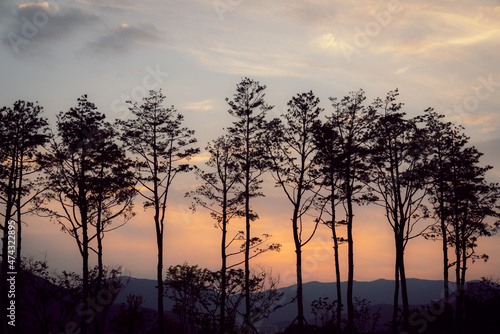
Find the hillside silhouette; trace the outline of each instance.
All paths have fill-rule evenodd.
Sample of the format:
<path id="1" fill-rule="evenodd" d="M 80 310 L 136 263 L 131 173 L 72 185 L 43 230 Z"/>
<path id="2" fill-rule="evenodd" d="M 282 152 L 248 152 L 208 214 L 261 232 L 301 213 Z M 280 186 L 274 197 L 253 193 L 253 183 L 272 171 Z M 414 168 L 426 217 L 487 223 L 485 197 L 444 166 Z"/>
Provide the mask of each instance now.
<path id="1" fill-rule="evenodd" d="M 484 280 L 467 282 L 465 294 L 467 309 L 465 333 L 499 333 L 500 319 L 495 315 L 500 306 L 500 284 Z M 56 285 L 52 280 L 23 271 L 22 276 L 26 291 L 37 289 L 37 293 L 28 294 L 29 298 L 23 301 L 20 309 L 25 320 L 35 322 L 32 311 L 36 311 L 48 318 L 58 318 L 65 312 L 65 308 L 77 308 L 68 297 L 73 293 L 65 287 Z M 386 333 L 391 318 L 394 281 L 381 279 L 368 282 L 354 282 L 357 300 L 365 300 L 368 307 L 363 311 L 371 317 L 360 321 L 359 326 L 363 327 L 362 321 L 370 321 L 364 325 L 376 330 L 362 333 Z M 422 315 L 424 309 L 433 310 L 432 305 L 443 301 L 442 280 L 408 279 L 409 294 L 415 329 L 420 329 L 419 333 L 439 333 L 443 325 L 443 320 L 427 311 L 427 318 Z M 153 319 L 156 312 L 156 298 L 157 290 L 155 280 L 130 277 L 120 277 L 119 280 L 126 283 L 107 311 L 105 333 L 119 333 L 112 330 L 111 324 L 117 317 L 130 295 L 140 296 L 143 302 L 138 308 L 139 312 L 150 315 L 150 330 L 154 328 Z M 276 289 L 283 294 L 279 302 L 285 305 L 255 325 L 256 329 L 263 333 L 276 333 L 290 331 L 294 315 L 294 304 L 289 302 L 295 299 L 296 285 Z M 304 296 L 306 323 L 319 334 L 321 327 L 312 311 L 311 303 L 320 298 L 336 299 L 335 283 L 312 282 L 304 283 Z M 173 311 L 176 302 L 165 297 L 164 304 L 168 321 L 173 329 L 178 328 L 178 333 L 183 332 L 177 324 L 180 316 Z M 46 298 L 47 293 L 59 297 L 44 310 L 36 310 L 36 305 L 41 305 L 39 298 Z M 452 297 L 457 292 L 453 285 L 450 289 Z M 347 288 L 347 282 L 342 282 L 343 293 Z M 428 323 L 422 323 L 426 318 Z"/>

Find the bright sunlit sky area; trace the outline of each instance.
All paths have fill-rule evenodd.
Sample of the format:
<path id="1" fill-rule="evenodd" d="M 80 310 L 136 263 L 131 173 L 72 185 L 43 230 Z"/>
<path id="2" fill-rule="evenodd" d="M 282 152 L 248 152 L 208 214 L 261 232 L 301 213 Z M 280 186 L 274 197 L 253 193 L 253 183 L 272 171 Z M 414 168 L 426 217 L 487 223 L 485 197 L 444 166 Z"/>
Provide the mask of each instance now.
<path id="1" fill-rule="evenodd" d="M 10 106 L 17 100 L 38 101 L 55 131 L 55 115 L 76 105 L 78 96 L 85 94 L 110 121 L 131 118 L 124 100 L 140 101 L 148 89 L 161 89 L 166 96 L 166 106 L 173 105 L 185 116 L 185 126 L 195 130 L 201 152 L 192 162 L 202 168 L 207 155 L 203 150 L 207 142 L 219 136 L 232 121 L 225 98 L 231 98 L 242 77 L 249 77 L 267 86 L 266 101 L 275 108 L 268 114 L 269 119 L 284 113 L 287 103 L 295 94 L 311 90 L 320 98 L 325 116 L 332 112 L 329 97 L 342 97 L 351 91 L 366 90 L 367 104 L 397 87 L 400 92 L 399 101 L 405 103 L 404 111 L 412 117 L 431 107 L 451 121 L 464 126 L 472 144 L 484 153 L 482 164 L 495 166 L 488 174 L 488 181 L 500 182 L 500 1 L 418 1 L 234 0 L 142 1 L 120 0 L 69 0 L 34 2 L 3 0 L 0 4 L 0 106 Z M 220 234 L 207 212 L 200 208 L 194 215 L 189 209 L 190 200 L 183 195 L 199 182 L 191 174 L 177 179 L 169 196 L 165 245 L 165 267 L 186 262 L 215 270 L 220 266 Z M 253 265 L 273 269 L 273 273 L 281 276 L 281 286 L 294 285 L 295 257 L 290 218 L 292 209 L 280 189 L 273 187 L 273 180 L 267 175 L 263 190 L 267 197 L 256 199 L 253 206 L 261 218 L 252 226 L 254 234 L 270 233 L 272 242 L 282 243 L 281 253 L 266 253 L 254 259 Z M 393 278 L 394 246 L 391 228 L 379 206 L 356 207 L 354 222 L 355 280 L 364 281 Z M 152 214 L 137 203 L 133 221 L 104 237 L 104 262 L 109 265 L 121 265 L 134 277 L 154 278 L 156 267 L 156 241 Z M 75 241 L 47 219 L 30 216 L 23 230 L 23 253 L 41 259 L 46 254 L 51 269 L 80 271 L 81 260 Z M 335 281 L 330 231 L 321 225 L 313 240 L 304 247 L 304 281 Z M 417 238 L 409 242 L 406 253 L 407 277 L 442 279 L 441 243 Z M 500 274 L 500 236 L 479 239 L 478 254 L 487 253 L 491 260 L 468 265 L 468 280 Z M 342 245 L 343 280 L 347 279 L 346 247 Z M 243 222 L 233 221 L 230 234 L 243 229 Z M 312 229 L 311 219 L 305 230 Z M 421 221 L 420 228 L 431 222 Z"/>

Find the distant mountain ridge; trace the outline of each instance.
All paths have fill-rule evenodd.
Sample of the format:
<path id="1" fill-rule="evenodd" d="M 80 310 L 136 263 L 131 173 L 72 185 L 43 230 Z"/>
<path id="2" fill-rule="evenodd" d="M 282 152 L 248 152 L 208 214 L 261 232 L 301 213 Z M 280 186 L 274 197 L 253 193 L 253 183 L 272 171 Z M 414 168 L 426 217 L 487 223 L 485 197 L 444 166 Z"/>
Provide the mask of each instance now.
<path id="1" fill-rule="evenodd" d="M 372 306 L 379 305 L 393 305 L 394 291 L 394 280 L 379 279 L 367 282 L 361 281 L 354 281 L 354 296 L 363 299 L 370 301 Z M 407 282 L 410 304 L 413 306 L 424 305 L 434 300 L 442 298 L 443 294 L 443 281 L 439 280 L 429 280 L 410 278 Z M 129 283 L 116 299 L 115 303 L 119 304 L 126 301 L 127 294 L 143 295 L 145 302 L 142 307 L 157 309 L 157 297 L 156 280 L 144 279 L 139 279 L 130 277 Z M 315 299 L 328 297 L 330 301 L 336 300 L 336 283 L 325 283 L 314 281 L 303 284 L 305 316 L 312 319 L 311 304 Z M 267 322 L 284 321 L 288 320 L 291 314 L 295 313 L 296 304 L 292 303 L 276 311 Z M 289 302 L 294 298 L 296 291 L 296 285 L 280 288 L 279 291 L 285 293 L 280 303 L 285 303 Z M 347 293 L 347 282 L 342 282 L 341 287 L 343 304 Z M 171 310 L 174 304 L 172 301 L 166 298 L 165 301 L 165 310 Z M 455 284 L 450 281 L 450 290 L 452 293 L 455 289 Z"/>
<path id="2" fill-rule="evenodd" d="M 384 310 L 388 309 L 392 310 L 394 298 L 394 280 L 380 279 L 368 282 L 360 281 L 354 281 L 353 292 L 354 297 L 370 301 L 373 309 L 375 309 L 380 306 Z M 409 299 L 410 304 L 412 308 L 418 306 L 427 304 L 434 300 L 442 298 L 443 294 L 443 281 L 437 280 L 426 280 L 413 278 L 407 280 Z M 304 314 L 307 319 L 313 319 L 311 304 L 316 299 L 328 297 L 330 302 L 336 299 L 336 283 L 323 283 L 314 281 L 303 284 L 304 308 Z M 294 303 L 276 311 L 265 323 L 269 324 L 274 323 L 282 323 L 289 322 L 290 315 L 296 313 L 296 304 Z M 279 290 L 285 293 L 284 300 L 287 301 L 291 300 L 295 294 L 296 288 L 296 284 Z M 346 305 L 347 286 L 347 282 L 341 282 L 342 303 Z M 450 291 L 455 291 L 455 284 L 450 283 Z M 402 302 L 400 297 L 399 304 Z"/>
<path id="3" fill-rule="evenodd" d="M 353 291 L 354 296 L 371 302 L 371 310 L 376 311 L 379 307 L 381 311 L 381 317 L 378 328 L 391 319 L 395 286 L 393 280 L 379 279 L 372 281 L 354 281 Z M 441 299 L 444 295 L 443 280 L 430 280 L 412 278 L 407 279 L 408 295 L 411 309 L 419 306 L 428 304 L 433 300 Z M 297 312 L 295 303 L 290 303 L 296 295 L 296 284 L 278 289 L 283 295 L 279 304 L 288 304 L 272 313 L 269 318 L 262 321 L 258 326 L 269 326 L 282 330 L 292 322 Z M 312 281 L 303 284 L 304 315 L 309 323 L 315 324 L 311 303 L 315 300 L 327 297 L 330 302 L 336 299 L 336 283 L 332 282 L 326 283 L 322 282 Z M 115 303 L 119 304 L 126 301 L 126 295 L 131 294 L 142 295 L 145 301 L 143 307 L 157 310 L 157 297 L 156 280 L 130 278 L 129 283 L 116 299 Z M 341 282 L 342 303 L 346 305 L 347 282 Z M 165 297 L 164 305 L 165 311 L 170 311 L 174 305 L 173 301 Z M 449 282 L 450 294 L 456 290 L 454 282 Z M 400 296 L 400 306 L 402 301 Z"/>

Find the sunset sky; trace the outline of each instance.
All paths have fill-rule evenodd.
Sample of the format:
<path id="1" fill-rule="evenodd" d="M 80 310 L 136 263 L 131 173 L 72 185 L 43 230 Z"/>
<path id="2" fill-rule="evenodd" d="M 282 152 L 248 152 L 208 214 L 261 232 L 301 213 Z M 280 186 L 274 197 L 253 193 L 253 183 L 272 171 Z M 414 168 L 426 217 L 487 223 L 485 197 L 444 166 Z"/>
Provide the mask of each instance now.
<path id="1" fill-rule="evenodd" d="M 328 97 L 341 97 L 362 87 L 367 93 L 367 103 L 398 87 L 408 115 L 414 116 L 431 106 L 451 120 L 464 126 L 472 144 L 485 154 L 482 162 L 496 167 L 487 174 L 490 182 L 500 182 L 500 1 L 411 1 L 241 0 L 138 1 L 124 0 L 64 0 L 32 3 L 6 0 L 0 2 L 0 106 L 8 106 L 18 99 L 40 102 L 54 130 L 56 114 L 76 105 L 77 98 L 85 93 L 111 121 L 130 118 L 124 100 L 140 100 L 148 89 L 162 89 L 167 98 L 166 105 L 174 105 L 185 117 L 185 125 L 194 130 L 202 153 L 192 161 L 202 167 L 207 156 L 203 150 L 207 142 L 219 136 L 232 121 L 225 98 L 231 98 L 242 77 L 250 77 L 267 86 L 266 102 L 274 106 L 268 118 L 277 116 L 286 110 L 286 104 L 293 95 L 311 90 L 320 98 L 325 116 L 333 112 Z M 216 270 L 220 264 L 219 251 L 220 234 L 207 213 L 201 209 L 192 215 L 184 193 L 195 188 L 197 180 L 192 176 L 184 176 L 175 182 L 169 201 L 165 246 L 165 267 L 186 262 Z M 355 279 L 362 281 L 393 277 L 394 245 L 390 227 L 380 207 L 356 207 L 354 232 L 355 242 Z M 264 188 L 265 196 L 252 204 L 261 217 L 252 227 L 255 234 L 270 233 L 273 241 L 283 244 L 281 252 L 262 255 L 253 261 L 281 276 L 281 286 L 294 284 L 294 251 L 290 219 L 291 208 L 279 188 L 273 188 L 272 179 L 267 177 Z M 151 213 L 137 204 L 137 216 L 125 226 L 107 235 L 104 240 L 104 259 L 108 265 L 121 265 L 134 277 L 154 278 L 156 267 L 155 233 Z M 23 254 L 41 258 L 45 252 L 53 269 L 80 271 L 81 261 L 75 241 L 51 221 L 27 216 L 29 226 L 24 228 Z M 322 225 L 313 241 L 304 248 L 304 281 L 334 281 L 333 255 L 329 230 Z M 442 279 L 440 243 L 418 238 L 409 242 L 406 254 L 408 278 Z M 478 262 L 469 266 L 468 280 L 490 275 L 500 276 L 500 235 L 480 240 L 477 252 L 491 255 L 487 263 Z M 342 248 L 343 279 L 347 279 L 345 247 Z M 243 223 L 234 221 L 230 233 L 243 229 Z"/>

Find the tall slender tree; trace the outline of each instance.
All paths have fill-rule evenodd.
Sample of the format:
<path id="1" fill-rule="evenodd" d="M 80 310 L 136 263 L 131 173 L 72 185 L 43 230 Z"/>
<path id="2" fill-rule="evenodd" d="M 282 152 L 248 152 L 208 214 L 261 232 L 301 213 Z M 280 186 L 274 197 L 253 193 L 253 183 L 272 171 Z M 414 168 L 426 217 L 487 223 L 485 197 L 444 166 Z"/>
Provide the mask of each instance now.
<path id="1" fill-rule="evenodd" d="M 480 255 L 475 252 L 478 238 L 482 236 L 491 236 L 500 226 L 500 220 L 491 222 L 489 218 L 500 219 L 500 214 L 498 204 L 500 197 L 500 188 L 498 184 L 490 184 L 486 182 L 485 177 L 486 172 L 493 167 L 489 166 L 483 167 L 479 165 L 482 154 L 474 147 L 465 147 L 455 151 L 452 160 L 449 187 L 445 193 L 446 203 L 450 211 L 448 227 L 450 227 L 449 242 L 455 252 L 455 278 L 457 289 L 456 308 L 456 328 L 460 330 L 463 326 L 465 306 L 465 289 L 467 265 L 469 259 L 473 262 L 478 259 L 488 260 L 488 256 L 484 254 Z"/>
<path id="2" fill-rule="evenodd" d="M 265 146 L 263 140 L 266 127 L 265 115 L 272 107 L 266 104 L 264 99 L 266 87 L 249 78 L 244 78 L 237 86 L 232 100 L 226 97 L 226 101 L 229 105 L 229 110 L 230 115 L 236 118 L 232 127 L 228 127 L 228 132 L 234 140 L 239 142 L 238 145 L 241 149 L 236 155 L 243 171 L 242 179 L 244 203 L 245 231 L 245 258 L 244 262 L 245 280 L 245 305 L 244 324 L 249 332 L 252 327 L 251 320 L 250 255 L 253 239 L 251 236 L 251 223 L 259 217 L 252 209 L 250 204 L 251 199 L 263 195 L 259 190 L 262 182 L 261 177 L 268 167 L 269 163 L 265 157 Z"/>
<path id="3" fill-rule="evenodd" d="M 334 97 L 330 98 L 333 107 L 333 111 L 326 124 L 330 133 L 335 132 L 337 137 L 336 142 L 337 152 L 330 152 L 328 158 L 333 160 L 328 162 L 330 169 L 337 167 L 337 171 L 330 170 L 329 173 L 337 174 L 339 178 L 336 196 L 343 208 L 345 219 L 338 219 L 341 223 L 346 225 L 347 231 L 348 257 L 348 273 L 346 302 L 347 306 L 347 323 L 346 332 L 351 333 L 356 332 L 354 321 L 354 301 L 353 296 L 354 284 L 354 240 L 353 236 L 354 218 L 354 209 L 355 205 L 371 199 L 364 192 L 364 186 L 369 180 L 369 168 L 366 160 L 369 152 L 369 135 L 370 125 L 374 119 L 374 111 L 363 104 L 366 98 L 363 89 L 345 96 L 340 100 Z M 329 185 L 332 192 L 335 185 Z M 324 149 L 320 148 L 323 156 L 325 154 Z M 337 166 L 332 166 L 331 163 L 337 163 Z M 332 178 L 330 182 L 334 182 Z"/>
<path id="4" fill-rule="evenodd" d="M 431 217 L 435 219 L 435 223 L 431 225 L 428 232 L 424 233 L 424 237 L 428 239 L 435 240 L 441 239 L 443 255 L 443 282 L 445 310 L 448 331 L 451 331 L 451 315 L 452 310 L 449 303 L 449 270 L 451 266 L 449 258 L 448 249 L 450 245 L 450 223 L 451 213 L 448 200 L 449 199 L 448 192 L 451 180 L 451 172 L 454 168 L 455 158 L 456 154 L 462 149 L 469 139 L 462 132 L 463 128 L 455 126 L 451 123 L 442 121 L 443 115 L 438 114 L 431 109 L 428 109 L 422 119 L 425 123 L 425 127 L 427 142 L 427 146 L 430 151 L 429 159 L 425 164 L 428 177 L 427 191 L 429 195 L 429 201 L 432 207 Z"/>
<path id="5" fill-rule="evenodd" d="M 88 96 L 84 95 L 78 99 L 78 105 L 65 112 L 60 112 L 57 119 L 57 138 L 53 139 L 47 159 L 48 167 L 45 171 L 49 174 L 51 190 L 50 198 L 59 203 L 61 210 L 48 210 L 49 214 L 61 224 L 62 229 L 75 239 L 82 258 L 82 297 L 83 303 L 87 303 L 90 297 L 89 260 L 90 242 L 91 234 L 89 217 L 92 209 L 91 202 L 92 184 L 91 180 L 95 161 L 97 154 L 93 140 L 95 135 L 99 133 L 104 121 L 105 115 L 97 111 L 97 107 L 88 100 Z M 87 326 L 86 321 L 81 321 L 81 331 L 86 334 Z"/>
<path id="6" fill-rule="evenodd" d="M 402 104 L 395 101 L 399 91 L 390 91 L 384 100 L 377 98 L 372 108 L 380 113 L 373 124 L 371 161 L 372 175 L 372 189 L 381 199 L 376 203 L 382 206 L 386 211 L 386 217 L 393 230 L 396 250 L 395 273 L 395 287 L 392 332 L 397 334 L 398 326 L 399 283 L 401 286 L 401 293 L 403 304 L 403 327 L 406 331 L 409 326 L 409 306 L 404 257 L 405 248 L 409 240 L 416 237 L 422 233 L 414 233 L 415 225 L 421 217 L 419 213 L 422 208 L 421 204 L 425 196 L 425 187 L 426 179 L 423 166 L 428 150 L 421 143 L 425 142 L 424 131 L 417 126 L 417 119 L 405 119 L 405 113 L 401 112 Z"/>
<path id="7" fill-rule="evenodd" d="M 317 154 L 318 150 L 315 144 L 315 133 L 319 131 L 321 123 L 319 117 L 322 110 L 318 105 L 320 101 L 312 91 L 306 93 L 298 94 L 288 102 L 288 110 L 284 116 L 284 123 L 279 119 L 275 119 L 269 124 L 270 154 L 273 163 L 271 169 L 277 185 L 281 188 L 292 205 L 292 213 L 291 217 L 293 237 L 295 247 L 296 259 L 297 295 L 297 319 L 299 332 L 303 332 L 304 320 L 302 269 L 302 249 L 312 238 L 317 228 L 319 219 L 312 219 L 313 227 L 309 230 L 309 235 L 305 236 L 304 220 L 308 219 L 307 214 L 314 210 L 321 186 Z"/>
<path id="8" fill-rule="evenodd" d="M 150 90 L 149 96 L 144 97 L 141 105 L 130 102 L 130 110 L 136 118 L 129 120 L 121 120 L 117 123 L 121 126 L 121 139 L 135 160 L 134 164 L 137 171 L 137 191 L 144 199 L 144 208 L 152 207 L 154 211 L 154 221 L 158 254 L 157 268 L 158 308 L 158 332 L 164 334 L 164 309 L 163 300 L 164 294 L 162 274 L 163 266 L 163 254 L 164 226 L 167 209 L 167 200 L 170 188 L 177 175 L 192 169 L 187 163 L 190 158 L 199 152 L 198 148 L 192 147 L 196 142 L 194 131 L 182 126 L 183 116 L 173 106 L 167 108 L 163 106 L 165 97 L 161 91 Z"/>
<path id="9" fill-rule="evenodd" d="M 0 109 L 0 140 L 2 144 L 0 148 L 0 204 L 2 208 L 0 214 L 3 218 L 3 224 L 0 224 L 0 231 L 3 231 L 2 242 L 2 259 L 0 291 L 0 305 L 2 309 L 6 308 L 7 292 L 6 280 L 8 264 L 15 262 L 15 269 L 8 271 L 19 271 L 21 260 L 23 215 L 37 209 L 41 202 L 41 193 L 46 189 L 41 181 L 40 172 L 41 168 L 39 156 L 39 151 L 48 141 L 48 121 L 41 115 L 43 108 L 36 103 L 21 101 L 16 101 L 12 108 L 4 107 Z M 10 220 L 15 220 L 17 226 L 16 251 L 9 251 L 8 244 L 8 228 Z M 2 326 L 7 334 L 7 318 L 2 316 Z M 21 289 L 19 281 L 16 288 Z"/>
<path id="10" fill-rule="evenodd" d="M 194 173 L 204 182 L 194 192 L 188 195 L 193 196 L 194 206 L 201 206 L 209 210 L 212 217 L 216 222 L 216 226 L 222 231 L 221 244 L 221 284 L 219 326 L 220 333 L 226 333 L 226 311 L 228 255 L 228 248 L 242 235 L 238 233 L 228 241 L 227 235 L 228 231 L 228 225 L 232 218 L 240 217 L 244 216 L 242 191 L 240 190 L 243 171 L 236 157 L 236 153 L 239 152 L 238 142 L 236 142 L 226 135 L 218 138 L 207 146 L 207 150 L 211 155 L 206 165 L 211 168 L 212 172 L 205 172 L 200 169 L 196 168 Z"/>
<path id="11" fill-rule="evenodd" d="M 96 296 L 103 287 L 105 275 L 105 269 L 103 257 L 103 239 L 106 234 L 124 225 L 134 216 L 133 207 L 133 200 L 136 194 L 134 174 L 132 170 L 131 160 L 126 158 L 125 150 L 118 145 L 118 134 L 111 124 L 106 122 L 102 126 L 99 133 L 94 136 L 94 145 L 96 153 L 90 177 L 92 191 L 89 197 L 89 201 L 91 209 L 89 215 L 89 222 L 95 229 L 93 236 L 89 238 L 89 242 L 96 241 L 97 246 L 89 248 L 97 254 L 97 275 L 94 282 L 92 294 Z M 106 318 L 107 312 L 101 312 L 95 316 L 95 333 L 103 333 L 106 325 Z M 119 219 L 119 224 L 112 224 Z"/>
<path id="12" fill-rule="evenodd" d="M 342 194 L 340 185 L 341 179 L 341 169 L 342 158 L 339 143 L 339 137 L 330 120 L 321 125 L 320 131 L 315 133 L 315 139 L 318 150 L 317 160 L 320 166 L 320 172 L 323 178 L 322 185 L 325 191 L 325 194 L 320 193 L 319 203 L 319 209 L 324 210 L 330 219 L 326 219 L 322 214 L 320 221 L 331 230 L 333 243 L 337 301 L 335 304 L 335 312 L 337 321 L 335 323 L 337 333 L 341 332 L 342 302 L 341 279 L 339 252 L 339 247 L 346 239 L 340 236 L 338 227 L 345 226 L 345 220 L 338 220 L 337 207 L 345 198 Z"/>

